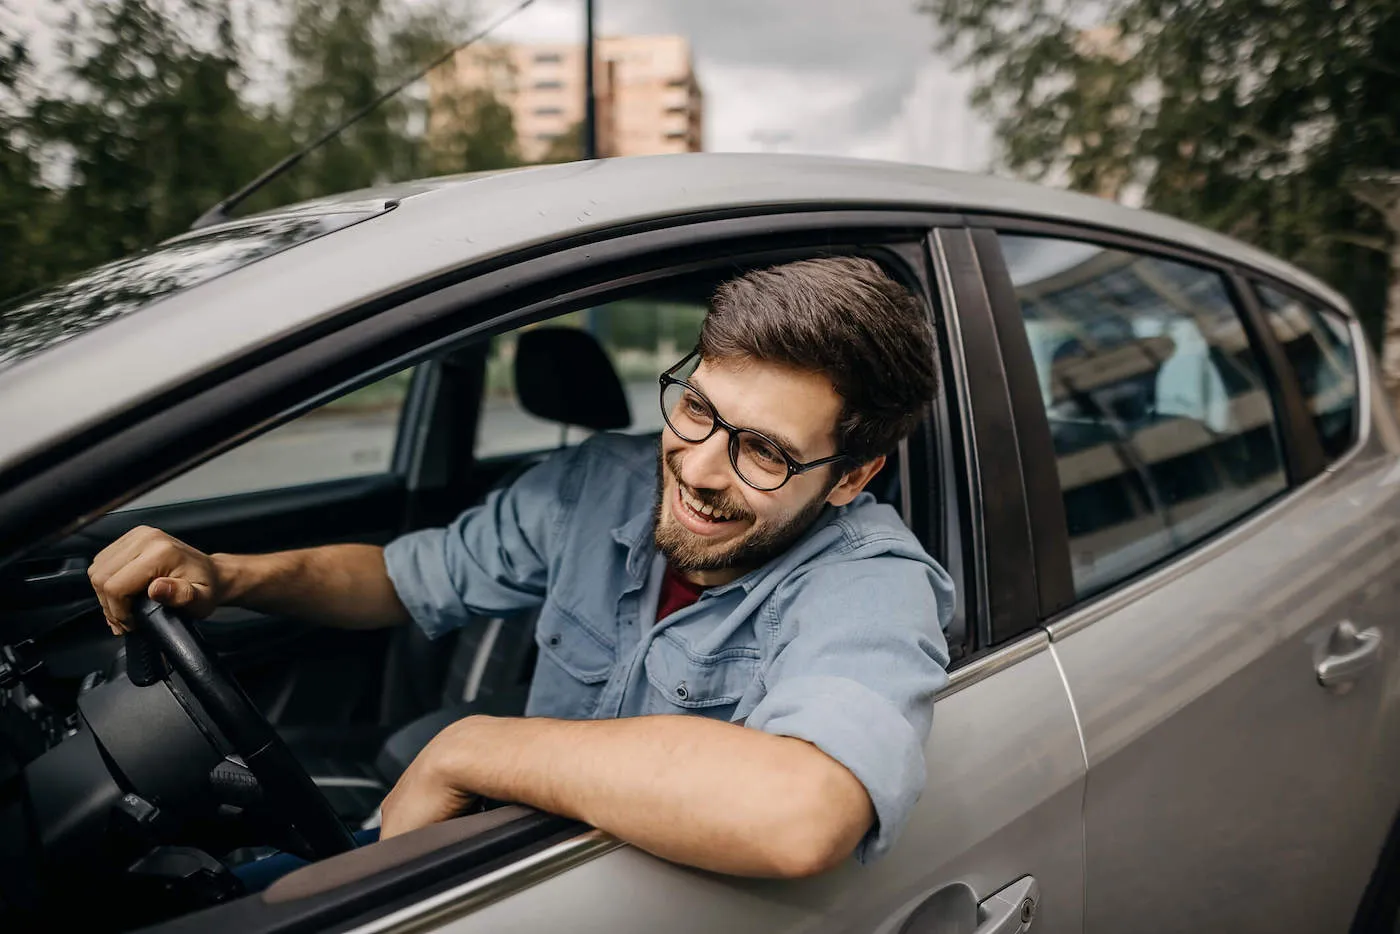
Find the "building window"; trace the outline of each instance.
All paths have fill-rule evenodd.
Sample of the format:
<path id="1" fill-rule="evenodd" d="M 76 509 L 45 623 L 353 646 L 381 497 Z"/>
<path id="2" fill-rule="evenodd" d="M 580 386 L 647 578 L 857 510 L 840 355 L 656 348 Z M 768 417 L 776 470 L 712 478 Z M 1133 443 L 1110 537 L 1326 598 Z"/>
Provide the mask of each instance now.
<path id="1" fill-rule="evenodd" d="M 533 61 L 536 64 L 556 64 L 562 62 L 562 57 L 559 53 L 551 52 L 543 52 L 534 54 Z"/>
<path id="2" fill-rule="evenodd" d="M 548 106 L 544 107 L 538 107 L 534 109 L 533 114 L 538 117 L 548 117 L 561 116 L 563 113 L 563 109 L 555 106 Z"/>
<path id="3" fill-rule="evenodd" d="M 536 81 L 532 87 L 536 90 L 558 90 L 563 88 L 563 82 L 556 80 L 544 80 L 540 81 Z"/>

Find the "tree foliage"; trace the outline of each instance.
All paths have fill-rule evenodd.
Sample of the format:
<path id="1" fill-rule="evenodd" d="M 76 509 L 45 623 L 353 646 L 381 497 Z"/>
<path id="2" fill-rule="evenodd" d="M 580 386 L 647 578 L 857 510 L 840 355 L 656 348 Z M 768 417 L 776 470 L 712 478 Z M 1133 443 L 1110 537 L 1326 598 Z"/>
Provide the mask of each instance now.
<path id="1" fill-rule="evenodd" d="M 943 29 L 944 44 L 981 76 L 974 100 L 994 116 L 1004 162 L 1014 171 L 1108 196 L 1139 192 L 1147 205 L 1244 239 L 1316 273 L 1348 295 L 1375 337 L 1384 314 L 1388 240 L 1395 236 L 1375 209 L 1352 196 L 1355 178 L 1400 167 L 1400 0 L 1105 0 L 1089 5 L 1055 0 L 919 0 Z"/>
<path id="2" fill-rule="evenodd" d="M 280 160 L 363 108 L 467 35 L 468 22 L 450 0 L 295 0 L 278 8 L 276 72 L 255 63 L 229 0 L 61 0 L 64 18 L 58 67 L 40 83 L 23 39 L 0 32 L 0 300 L 151 245 L 188 228 L 200 214 Z M 427 100 L 412 89 L 385 102 L 238 209 L 245 212 L 328 193 L 440 172 L 517 164 L 509 110 L 484 91 L 476 93 L 469 113 L 452 125 L 453 155 L 447 159 L 427 140 Z M 258 83 L 272 93 L 254 94 L 249 88 Z"/>

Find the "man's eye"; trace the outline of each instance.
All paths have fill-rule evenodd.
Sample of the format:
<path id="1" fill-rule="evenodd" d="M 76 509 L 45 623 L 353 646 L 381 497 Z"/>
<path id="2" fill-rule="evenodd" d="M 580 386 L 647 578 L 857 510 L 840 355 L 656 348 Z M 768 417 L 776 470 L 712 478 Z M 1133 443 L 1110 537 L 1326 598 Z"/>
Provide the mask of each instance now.
<path id="1" fill-rule="evenodd" d="M 706 416 L 708 413 L 708 409 L 701 401 L 694 397 L 686 397 L 683 401 L 683 409 L 686 414 L 697 418 Z"/>
<path id="2" fill-rule="evenodd" d="M 769 464 L 782 464 L 784 459 L 781 453 L 776 447 L 755 439 L 749 442 L 748 446 L 750 454 Z"/>

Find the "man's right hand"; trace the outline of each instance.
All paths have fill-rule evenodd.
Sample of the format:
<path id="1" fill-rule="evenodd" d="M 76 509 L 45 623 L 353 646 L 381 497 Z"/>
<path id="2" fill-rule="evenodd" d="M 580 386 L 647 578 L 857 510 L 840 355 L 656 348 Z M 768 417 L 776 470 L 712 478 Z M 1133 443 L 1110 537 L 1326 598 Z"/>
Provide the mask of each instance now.
<path id="1" fill-rule="evenodd" d="M 131 530 L 100 552 L 91 563 L 88 574 L 109 626 L 115 635 L 129 630 L 132 599 L 144 595 L 166 606 L 196 618 L 207 617 L 222 601 L 226 588 L 215 559 L 155 528 L 141 526 Z"/>

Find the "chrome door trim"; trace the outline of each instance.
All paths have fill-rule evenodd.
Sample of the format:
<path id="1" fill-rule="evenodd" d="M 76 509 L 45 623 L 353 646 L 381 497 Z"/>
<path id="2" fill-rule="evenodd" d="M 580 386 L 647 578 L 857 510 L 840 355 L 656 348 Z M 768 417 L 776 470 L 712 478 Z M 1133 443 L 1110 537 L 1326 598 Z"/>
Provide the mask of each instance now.
<path id="1" fill-rule="evenodd" d="M 623 842 L 597 830 L 592 830 L 536 853 L 510 865 L 442 892 L 423 901 L 352 929 L 348 934 L 413 934 L 438 928 L 484 906 L 505 898 L 562 872 L 624 846 Z"/>
<path id="2" fill-rule="evenodd" d="M 961 665 L 950 673 L 948 682 L 935 695 L 935 705 L 947 697 L 1038 654 L 1049 649 L 1051 640 L 1048 632 L 1042 628 L 1033 628 L 1015 640 L 1000 647 L 995 651 Z"/>

